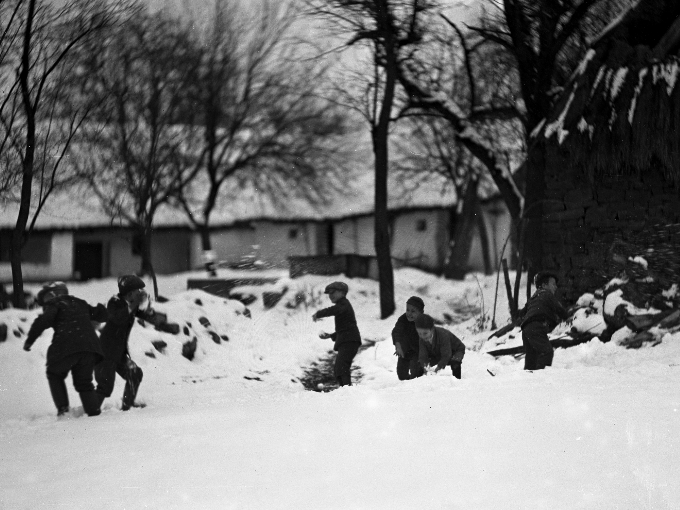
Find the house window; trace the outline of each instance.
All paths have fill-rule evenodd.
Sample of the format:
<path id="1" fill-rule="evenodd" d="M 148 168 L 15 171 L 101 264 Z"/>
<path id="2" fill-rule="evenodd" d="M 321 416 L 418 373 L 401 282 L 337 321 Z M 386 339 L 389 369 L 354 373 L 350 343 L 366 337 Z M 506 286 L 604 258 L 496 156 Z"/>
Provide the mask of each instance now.
<path id="1" fill-rule="evenodd" d="M 290 240 L 296 239 L 298 236 L 298 229 L 296 228 L 291 228 L 289 231 L 288 236 Z"/>
<path id="2" fill-rule="evenodd" d="M 416 223 L 416 231 L 421 232 L 423 232 L 427 230 L 427 221 L 424 219 L 418 219 Z"/>

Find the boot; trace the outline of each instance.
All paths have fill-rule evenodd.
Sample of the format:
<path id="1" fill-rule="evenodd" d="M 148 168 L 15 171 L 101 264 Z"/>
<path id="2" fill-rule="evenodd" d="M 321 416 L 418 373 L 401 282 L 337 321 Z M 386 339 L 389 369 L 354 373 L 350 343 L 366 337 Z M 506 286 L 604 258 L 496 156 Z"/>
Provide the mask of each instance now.
<path id="1" fill-rule="evenodd" d="M 101 400 L 99 395 L 96 391 L 92 390 L 93 391 L 85 391 L 79 393 L 81 401 L 83 405 L 83 409 L 88 416 L 98 416 L 101 412 Z"/>
<path id="2" fill-rule="evenodd" d="M 51 394 L 55 406 L 60 414 L 63 414 L 62 411 L 68 412 L 69 408 L 69 401 L 67 389 L 64 380 L 58 377 L 50 377 L 48 374 L 48 381 Z"/>

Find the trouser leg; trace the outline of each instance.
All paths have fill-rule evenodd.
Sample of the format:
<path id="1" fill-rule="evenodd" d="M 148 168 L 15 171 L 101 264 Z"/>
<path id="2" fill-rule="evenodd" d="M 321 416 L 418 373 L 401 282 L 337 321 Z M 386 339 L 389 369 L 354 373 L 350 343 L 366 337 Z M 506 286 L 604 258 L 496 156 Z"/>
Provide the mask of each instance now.
<path id="1" fill-rule="evenodd" d="M 399 380 L 406 380 L 410 379 L 409 370 L 409 360 L 403 357 L 398 356 L 397 367 L 397 375 Z"/>
<path id="2" fill-rule="evenodd" d="M 532 370 L 535 368 L 536 360 L 536 353 L 531 343 L 528 341 L 527 336 L 530 333 L 528 331 L 522 330 L 522 340 L 525 351 L 524 370 Z"/>
<path id="3" fill-rule="evenodd" d="M 111 396 L 114 388 L 116 375 L 116 361 L 104 360 L 95 366 L 94 373 L 95 379 L 97 383 L 97 387 L 96 391 L 101 401 Z"/>
<path id="4" fill-rule="evenodd" d="M 95 416 L 100 414 L 101 400 L 94 387 L 93 382 L 93 372 L 97 355 L 89 352 L 80 353 L 79 358 L 72 367 L 71 371 L 74 387 L 79 394 L 85 413 L 89 416 Z"/>
<path id="5" fill-rule="evenodd" d="M 408 380 L 420 377 L 425 373 L 419 362 L 417 353 L 411 351 L 403 357 L 399 357 L 397 368 L 397 374 L 400 380 Z"/>
<path id="6" fill-rule="evenodd" d="M 547 366 L 551 366 L 552 364 L 554 353 L 552 346 L 548 345 L 538 352 L 536 363 L 536 370 L 540 370 L 545 368 Z"/>
<path id="7" fill-rule="evenodd" d="M 338 347 L 338 352 L 335 363 L 334 374 L 340 386 L 351 385 L 351 365 L 360 345 L 356 344 L 346 344 Z"/>
<path id="8" fill-rule="evenodd" d="M 69 400 L 67 388 L 65 382 L 67 376 L 74 366 L 78 364 L 82 355 L 88 353 L 75 353 L 64 357 L 52 363 L 48 364 L 46 371 L 48 382 L 53 400 L 59 414 L 63 414 L 69 411 Z"/>
<path id="9" fill-rule="evenodd" d="M 462 374 L 461 373 L 461 363 L 459 362 L 452 361 L 451 364 L 450 364 L 453 376 L 458 379 L 461 379 Z"/>
<path id="10" fill-rule="evenodd" d="M 523 342 L 527 353 L 525 360 L 525 370 L 539 370 L 551 365 L 553 357 L 553 348 L 549 342 L 547 327 L 541 323 L 536 322 L 529 324 L 523 328 L 522 335 Z"/>
<path id="11" fill-rule="evenodd" d="M 47 377 L 51 395 L 58 412 L 60 415 L 69 411 L 69 399 L 65 381 L 68 371 L 64 372 L 57 370 L 57 367 L 47 366 Z"/>
<path id="12" fill-rule="evenodd" d="M 143 370 L 138 366 L 128 357 L 125 362 L 121 364 L 117 367 L 117 371 L 126 381 L 123 397 L 122 406 L 121 410 L 127 410 L 134 405 L 135 399 L 141 382 L 143 378 Z"/>
<path id="13" fill-rule="evenodd" d="M 420 365 L 417 354 L 410 359 L 409 364 L 410 378 L 413 379 L 420 377 L 424 374 L 424 368 Z"/>

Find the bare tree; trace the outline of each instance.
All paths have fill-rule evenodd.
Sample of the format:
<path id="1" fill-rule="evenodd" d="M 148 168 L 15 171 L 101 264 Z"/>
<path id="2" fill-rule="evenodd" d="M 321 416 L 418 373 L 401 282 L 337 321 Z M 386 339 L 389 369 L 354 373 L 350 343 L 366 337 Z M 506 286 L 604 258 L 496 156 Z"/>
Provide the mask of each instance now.
<path id="1" fill-rule="evenodd" d="M 574 0 L 559 2 L 543 0 L 489 0 L 489 14 L 478 27 L 472 28 L 486 40 L 498 45 L 514 58 L 518 74 L 524 111 L 522 117 L 528 147 L 531 142 L 531 134 L 549 113 L 556 93 L 560 90 L 582 57 L 589 38 L 594 36 L 628 4 L 631 0 Z M 525 254 L 532 271 L 541 267 L 541 234 L 542 202 L 544 198 L 544 167 L 542 161 L 530 160 L 525 163 L 525 181 L 523 219 L 520 237 L 520 252 Z"/>
<path id="2" fill-rule="evenodd" d="M 404 180 L 418 185 L 436 178 L 443 178 L 446 186 L 453 188 L 457 200 L 451 211 L 451 221 L 449 233 L 449 247 L 443 272 L 446 278 L 462 279 L 468 271 L 468 262 L 475 231 L 479 233 L 486 274 L 494 270 L 491 266 L 490 246 L 481 207 L 480 194 L 491 194 L 494 184 L 483 164 L 455 140 L 457 135 L 448 121 L 436 115 L 424 115 L 409 118 L 409 129 L 399 137 L 399 143 L 405 148 L 400 151 L 404 156 L 395 161 L 395 173 Z M 501 123 L 488 121 L 477 125 L 478 133 L 484 137 L 484 142 L 494 147 L 499 160 L 504 160 L 508 174 L 524 154 L 522 145 L 516 143 L 522 136 L 517 131 L 518 124 L 506 121 Z"/>
<path id="3" fill-rule="evenodd" d="M 16 81 L 6 83 L 3 99 L 2 121 L 6 140 L 2 157 L 3 175 L 10 177 L 9 184 L 17 186 L 11 191 L 20 204 L 10 246 L 10 257 L 13 279 L 14 306 L 24 307 L 23 278 L 21 263 L 22 249 L 45 202 L 54 189 L 70 178 L 64 173 L 69 171 L 62 163 L 66 150 L 88 113 L 87 109 L 62 107 L 70 101 L 69 72 L 77 68 L 76 54 L 78 49 L 100 30 L 112 22 L 115 9 L 104 2 L 73 1 L 55 9 L 50 2 L 38 0 L 25 0 L 12 4 L 11 15 L 4 34 L 13 34 L 10 39 L 21 46 L 14 50 L 9 47 L 4 55 L 15 55 Z M 14 32 L 13 26 L 21 26 L 21 34 Z M 21 179 L 13 180 L 17 172 Z"/>
<path id="4" fill-rule="evenodd" d="M 498 144 L 484 134 L 489 121 L 507 121 L 519 116 L 513 79 L 513 68 L 501 54 L 493 53 L 488 49 L 469 39 L 459 26 L 444 15 L 428 22 L 429 29 L 412 58 L 403 61 L 398 70 L 399 82 L 409 96 L 409 108 L 422 113 L 441 117 L 449 123 L 455 144 L 468 151 L 487 169 L 513 217 L 520 217 L 523 197 L 506 165 L 503 154 L 498 152 Z"/>
<path id="5" fill-rule="evenodd" d="M 198 70 L 199 50 L 191 33 L 176 19 L 162 12 L 152 13 L 138 9 L 105 37 L 97 42 L 83 70 L 94 78 L 83 92 L 97 103 L 96 121 L 84 125 L 75 155 L 81 176 L 85 177 L 107 214 L 132 228 L 134 241 L 141 257 L 141 273 L 151 275 L 156 296 L 158 291 L 151 255 L 151 249 L 154 218 L 159 208 L 192 179 L 195 158 L 199 157 L 194 148 L 197 140 L 195 127 L 188 120 L 192 114 L 187 91 L 194 87 Z"/>
<path id="6" fill-rule="evenodd" d="M 329 189 L 335 189 L 336 170 L 342 170 L 343 158 L 338 144 L 346 130 L 346 115 L 334 104 L 321 98 L 319 91 L 325 79 L 326 69 L 315 62 L 302 60 L 291 37 L 291 27 L 296 12 L 288 5 L 270 1 L 262 2 L 256 9 L 245 10 L 242 5 L 232 0 L 217 0 L 213 18 L 203 31 L 201 63 L 192 93 L 196 104 L 192 121 L 200 130 L 200 157 L 196 159 L 193 171 L 198 177 L 190 187 L 181 188 L 176 200 L 199 231 L 205 256 L 211 254 L 210 219 L 218 204 L 228 200 L 224 192 L 229 186 L 257 188 L 261 195 L 282 204 L 297 196 L 303 196 L 310 202 L 323 203 Z M 212 256 L 205 258 L 207 270 L 214 275 L 215 271 Z"/>
<path id="7" fill-rule="evenodd" d="M 389 138 L 391 125 L 397 116 L 398 68 L 419 41 L 425 28 L 421 23 L 424 14 L 433 8 L 434 2 L 427 0 L 306 0 L 310 14 L 327 22 L 334 36 L 344 38 L 344 46 L 366 51 L 370 56 L 370 66 L 371 78 L 363 92 L 365 100 L 365 117 L 369 121 L 374 155 L 375 191 L 374 222 L 374 239 L 379 275 L 381 319 L 388 317 L 395 311 L 394 294 L 394 280 L 390 249 L 389 219 L 387 205 L 388 199 Z"/>
<path id="8" fill-rule="evenodd" d="M 407 168 L 421 174 L 419 179 L 428 179 L 434 173 L 445 177 L 455 189 L 458 200 L 448 256 L 444 274 L 450 278 L 462 278 L 467 271 L 467 263 L 475 229 L 483 233 L 485 225 L 480 213 L 478 186 L 490 176 L 498 187 L 512 214 L 518 215 L 522 199 L 512 177 L 512 171 L 517 162 L 523 139 L 521 124 L 515 119 L 521 114 L 513 102 L 518 94 L 514 64 L 506 53 L 489 44 L 479 37 L 469 38 L 459 26 L 443 14 L 429 18 L 427 31 L 416 49 L 400 66 L 400 83 L 409 94 L 404 114 L 414 118 L 409 144 L 415 146 L 414 155 L 407 158 Z M 489 267 L 489 256 L 484 251 L 486 266 Z M 489 241 L 482 236 L 482 243 Z"/>
<path id="9" fill-rule="evenodd" d="M 15 0 L 11 1 L 3 0 L 0 4 L 0 124 L 0 197 L 7 199 L 16 198 L 17 186 L 21 179 L 21 170 L 14 151 L 10 151 L 13 135 L 13 128 L 15 120 L 21 111 L 20 98 L 16 92 L 18 82 L 15 70 L 19 67 L 20 47 L 20 42 L 23 31 L 23 24 L 22 9 L 24 0 Z"/>

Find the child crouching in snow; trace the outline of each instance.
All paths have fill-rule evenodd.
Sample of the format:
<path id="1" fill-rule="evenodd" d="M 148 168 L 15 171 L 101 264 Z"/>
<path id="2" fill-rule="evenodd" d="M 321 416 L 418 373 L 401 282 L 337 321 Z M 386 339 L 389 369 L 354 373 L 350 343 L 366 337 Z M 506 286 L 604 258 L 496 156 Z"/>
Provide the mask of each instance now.
<path id="1" fill-rule="evenodd" d="M 334 374 L 340 386 L 351 385 L 351 368 L 352 362 L 361 344 L 361 338 L 352 305 L 346 297 L 348 286 L 342 282 L 334 282 L 326 286 L 325 291 L 334 306 L 317 311 L 312 317 L 315 322 L 322 318 L 335 316 L 335 334 L 323 333 L 318 336 L 323 339 L 330 338 L 334 340 L 334 349 L 337 353 L 334 369 Z"/>
<path id="2" fill-rule="evenodd" d="M 451 332 L 443 328 L 435 326 L 433 318 L 426 314 L 421 314 L 415 320 L 415 324 L 419 337 L 419 362 L 425 371 L 428 366 L 436 364 L 435 373 L 448 365 L 450 366 L 454 377 L 461 380 L 461 367 L 463 358 L 465 354 L 465 346 L 460 339 Z"/>

